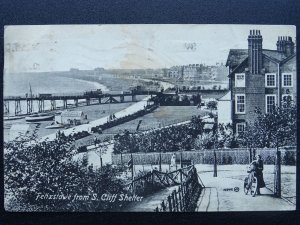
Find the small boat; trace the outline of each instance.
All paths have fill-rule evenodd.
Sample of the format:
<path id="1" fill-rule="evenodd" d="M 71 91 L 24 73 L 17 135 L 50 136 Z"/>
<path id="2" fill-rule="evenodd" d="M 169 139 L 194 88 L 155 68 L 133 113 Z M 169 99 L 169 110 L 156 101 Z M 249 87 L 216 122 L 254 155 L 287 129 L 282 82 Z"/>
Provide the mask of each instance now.
<path id="1" fill-rule="evenodd" d="M 62 124 L 53 124 L 55 125 L 51 125 L 44 127 L 47 129 L 55 129 L 64 128 L 64 125 Z"/>
<path id="2" fill-rule="evenodd" d="M 26 122 L 31 122 L 46 121 L 52 120 L 54 119 L 54 115 L 45 113 L 40 113 L 38 114 L 34 114 L 27 117 L 25 117 Z"/>
<path id="3" fill-rule="evenodd" d="M 4 121 L 12 120 L 16 120 L 25 118 L 25 116 L 4 116 Z"/>
<path id="4" fill-rule="evenodd" d="M 54 123 L 51 123 L 51 125 L 44 127 L 47 129 L 55 129 L 64 128 L 64 125 L 57 122 L 56 123 L 52 122 Z"/>

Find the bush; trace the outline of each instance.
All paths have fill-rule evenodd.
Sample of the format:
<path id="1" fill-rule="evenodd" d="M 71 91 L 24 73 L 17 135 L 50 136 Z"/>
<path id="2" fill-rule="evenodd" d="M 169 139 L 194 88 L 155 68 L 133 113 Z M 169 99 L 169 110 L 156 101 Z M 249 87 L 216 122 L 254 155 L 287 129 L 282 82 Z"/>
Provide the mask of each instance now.
<path id="1" fill-rule="evenodd" d="M 5 192 L 13 195 L 12 201 L 7 198 L 6 210 L 13 211 L 26 211 L 30 210 L 41 211 L 95 211 L 108 210 L 119 207 L 120 202 L 111 203 L 100 201 L 94 201 L 90 199 L 86 201 L 72 201 L 75 195 L 86 195 L 91 197 L 94 193 L 100 196 L 104 193 L 108 192 L 115 193 L 123 193 L 123 181 L 119 178 L 119 171 L 107 165 L 100 170 L 95 170 L 91 167 L 87 167 L 86 160 L 74 162 L 72 157 L 76 152 L 69 139 L 65 138 L 56 140 L 49 142 L 36 143 L 26 147 L 20 142 L 4 143 L 5 154 L 4 155 L 4 161 L 5 165 L 4 170 Z M 70 199 L 56 199 L 54 200 L 41 198 L 40 196 L 51 195 L 70 196 Z"/>
<path id="2" fill-rule="evenodd" d="M 217 110 L 217 101 L 209 101 L 207 104 L 207 108 L 215 110 L 216 108 Z"/>
<path id="3" fill-rule="evenodd" d="M 284 154 L 283 159 L 282 157 L 283 164 L 288 165 L 296 165 L 296 152 L 289 151 L 285 151 Z"/>
<path id="4" fill-rule="evenodd" d="M 78 153 L 87 152 L 87 146 L 81 146 L 77 149 Z"/>

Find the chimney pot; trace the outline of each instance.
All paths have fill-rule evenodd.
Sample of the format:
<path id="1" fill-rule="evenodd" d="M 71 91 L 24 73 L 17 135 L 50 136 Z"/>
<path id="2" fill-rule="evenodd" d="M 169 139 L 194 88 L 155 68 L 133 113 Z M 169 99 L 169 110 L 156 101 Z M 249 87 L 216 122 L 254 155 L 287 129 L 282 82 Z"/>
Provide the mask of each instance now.
<path id="1" fill-rule="evenodd" d="M 248 38 L 248 53 L 249 69 L 251 74 L 259 74 L 262 63 L 262 38 L 260 34 L 260 30 L 257 30 L 253 29 L 255 30 L 250 30 L 250 35 L 253 35 L 252 38 Z M 257 50 L 255 51 L 252 50 Z"/>

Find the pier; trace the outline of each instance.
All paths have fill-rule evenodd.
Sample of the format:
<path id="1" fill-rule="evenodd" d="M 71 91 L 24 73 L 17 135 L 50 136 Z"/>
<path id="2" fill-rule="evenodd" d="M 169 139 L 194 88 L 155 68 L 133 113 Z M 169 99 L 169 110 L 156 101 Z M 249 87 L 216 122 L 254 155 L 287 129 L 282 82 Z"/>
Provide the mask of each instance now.
<path id="1" fill-rule="evenodd" d="M 155 95 L 159 92 L 151 91 L 128 92 L 118 93 L 99 93 L 91 91 L 87 92 L 78 94 L 67 94 L 69 93 L 63 94 L 39 94 L 35 96 L 4 96 L 4 113 L 10 113 L 10 104 L 14 104 L 14 110 L 15 115 L 19 115 L 22 111 L 21 106 L 21 101 L 26 101 L 27 110 L 27 114 L 33 113 L 33 102 L 38 102 L 38 112 L 45 112 L 45 101 L 49 102 L 51 107 L 50 108 L 51 111 L 58 109 L 56 105 L 56 101 L 63 101 L 63 109 L 68 109 L 68 102 L 72 101 L 75 107 L 79 107 L 79 100 L 85 100 L 85 103 L 87 106 L 91 104 L 91 102 L 96 102 L 96 104 L 119 103 L 125 103 L 125 97 L 131 97 L 132 102 L 137 102 L 136 95 Z"/>
<path id="2" fill-rule="evenodd" d="M 21 106 L 21 101 L 25 101 L 27 110 L 26 109 L 27 114 L 33 113 L 33 103 L 36 102 L 38 103 L 38 112 L 45 112 L 45 102 L 48 101 L 50 106 L 50 111 L 57 110 L 57 101 L 63 101 L 62 109 L 68 109 L 70 100 L 76 108 L 79 106 L 79 100 L 84 100 L 85 105 L 98 104 L 121 103 L 125 103 L 125 97 L 130 97 L 130 101 L 134 102 L 138 101 L 137 100 L 136 96 L 141 95 L 151 95 L 151 97 L 154 95 L 162 94 L 166 96 L 173 96 L 178 94 L 173 91 L 168 91 L 164 92 L 156 91 L 146 91 L 138 90 L 140 91 L 133 90 L 135 91 L 124 91 L 117 93 L 113 91 L 104 93 L 97 91 L 88 91 L 80 93 L 73 93 L 51 94 L 43 94 L 24 96 L 4 96 L 4 114 L 10 113 L 10 104 L 14 104 L 14 110 L 15 115 L 20 115 L 22 111 Z M 214 90 L 209 89 L 205 90 L 184 90 L 180 91 L 179 95 L 192 95 L 199 94 L 205 98 L 216 98 L 221 97 L 226 94 L 229 90 Z"/>

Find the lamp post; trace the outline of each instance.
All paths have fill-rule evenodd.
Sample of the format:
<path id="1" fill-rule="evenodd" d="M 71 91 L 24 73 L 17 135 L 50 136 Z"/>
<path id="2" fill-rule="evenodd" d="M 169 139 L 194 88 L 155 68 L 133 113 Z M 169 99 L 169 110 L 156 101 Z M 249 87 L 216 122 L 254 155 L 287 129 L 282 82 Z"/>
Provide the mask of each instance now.
<path id="1" fill-rule="evenodd" d="M 217 164 L 216 149 L 217 134 L 217 130 L 213 131 L 215 132 L 214 137 L 215 135 L 214 140 L 214 168 L 213 177 L 217 177 Z"/>
<path id="2" fill-rule="evenodd" d="M 103 164 L 102 157 L 102 151 L 101 147 L 99 148 L 100 154 L 100 168 L 102 169 Z"/>
<path id="3" fill-rule="evenodd" d="M 99 153 L 99 155 L 97 150 L 95 151 L 98 156 L 99 156 L 100 162 L 100 168 L 101 170 L 103 165 L 102 156 L 102 149 L 103 145 L 102 147 L 98 141 L 97 142 L 96 144 L 95 142 L 95 146 L 96 148 L 98 143 Z"/>

